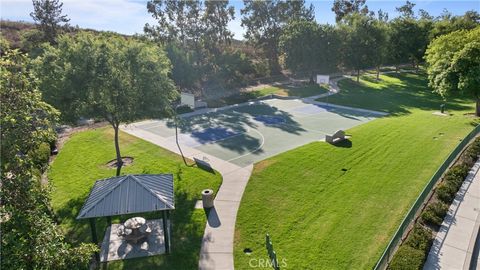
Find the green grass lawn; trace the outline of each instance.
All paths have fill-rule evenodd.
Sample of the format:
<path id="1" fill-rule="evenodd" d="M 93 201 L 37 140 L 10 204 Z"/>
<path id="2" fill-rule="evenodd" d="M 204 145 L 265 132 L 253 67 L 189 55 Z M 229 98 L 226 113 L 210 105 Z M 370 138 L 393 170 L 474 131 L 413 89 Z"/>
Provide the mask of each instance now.
<path id="1" fill-rule="evenodd" d="M 281 96 L 287 96 L 307 97 L 325 93 L 329 90 L 323 86 L 316 85 L 305 85 L 296 87 L 288 86 L 267 86 L 250 91 L 246 92 L 241 92 L 237 94 L 220 99 L 212 100 L 207 101 L 209 107 L 219 107 L 246 102 L 250 100 L 265 96 L 267 95 L 274 94 Z"/>
<path id="2" fill-rule="evenodd" d="M 394 115 L 410 114 L 412 109 L 423 110 L 439 110 L 441 104 L 446 103 L 446 110 L 458 111 L 471 110 L 471 103 L 464 98 L 460 97 L 450 97 L 444 102 L 438 94 L 433 93 L 428 88 L 424 74 L 404 73 L 402 74 L 395 74 L 381 75 L 378 83 L 373 74 L 361 76 L 361 80 L 359 84 L 354 80 L 346 79 L 338 82 L 341 92 L 335 95 L 319 100 L 331 103 L 380 111 L 387 112 Z"/>
<path id="3" fill-rule="evenodd" d="M 335 146 L 322 142 L 312 143 L 260 162 L 256 165 L 243 197 L 237 219 L 234 251 L 236 269 L 249 269 L 261 258 L 266 259 L 265 233 L 269 232 L 280 263 L 284 259 L 288 269 L 372 269 L 406 213 L 429 179 L 450 152 L 478 121 L 464 113 L 473 111 L 473 101 L 459 98 L 447 102 L 451 115 L 446 117 L 432 115 L 433 110 L 437 110 L 442 100 L 428 89 L 424 75 L 408 74 L 382 76 L 379 83 L 364 75 L 360 84 L 347 80 L 340 81 L 341 93 L 329 98 L 328 102 L 390 112 L 392 115 L 358 126 L 347 131 L 352 137 L 348 142 Z M 243 253 L 243 248 L 251 248 L 253 252 L 250 256 Z"/>
<path id="4" fill-rule="evenodd" d="M 120 144 L 123 156 L 130 156 L 134 158 L 134 163 L 122 169 L 122 174 L 147 173 L 174 173 L 175 198 L 176 208 L 172 213 L 172 226 L 173 231 L 172 246 L 172 255 L 163 255 L 146 258 L 121 261 L 109 264 L 109 269 L 176 269 L 193 269 L 197 267 L 201 242 L 206 222 L 204 210 L 194 210 L 195 201 L 201 198 L 201 190 L 207 188 L 218 190 L 221 183 L 221 177 L 219 173 L 214 174 L 192 167 L 186 167 L 177 155 L 152 144 L 121 132 L 120 139 Z M 53 163 L 49 171 L 48 176 L 54 187 L 52 202 L 54 209 L 61 221 L 61 227 L 66 231 L 68 240 L 74 243 L 91 241 L 89 221 L 79 221 L 75 219 L 95 180 L 115 176 L 115 169 L 106 168 L 105 163 L 114 158 L 113 130 L 109 127 L 75 133 L 66 143 Z M 99 218 L 97 222 L 99 240 L 103 238 L 106 221 Z"/>

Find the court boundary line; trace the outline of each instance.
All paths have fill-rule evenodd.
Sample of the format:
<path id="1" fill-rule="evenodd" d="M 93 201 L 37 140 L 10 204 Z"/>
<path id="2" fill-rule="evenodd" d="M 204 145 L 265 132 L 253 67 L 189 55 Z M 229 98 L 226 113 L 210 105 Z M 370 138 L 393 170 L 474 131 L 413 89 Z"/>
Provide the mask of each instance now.
<path id="1" fill-rule="evenodd" d="M 369 115 L 374 115 L 385 116 L 389 115 L 389 113 L 377 111 L 366 109 L 352 107 L 334 104 L 333 103 L 319 102 L 321 101 L 312 100 L 307 98 L 306 97 L 305 102 L 312 104 L 318 105 L 329 106 L 336 108 L 349 110 L 367 113 L 369 113 Z"/>
<path id="2" fill-rule="evenodd" d="M 252 129 L 252 131 L 254 131 L 258 133 L 261 137 L 262 139 L 262 143 L 255 149 L 245 154 L 235 157 L 231 159 L 227 160 L 228 162 L 244 157 L 252 154 L 258 151 L 263 148 L 263 147 L 265 143 L 265 138 L 263 134 L 259 131 L 255 129 Z"/>

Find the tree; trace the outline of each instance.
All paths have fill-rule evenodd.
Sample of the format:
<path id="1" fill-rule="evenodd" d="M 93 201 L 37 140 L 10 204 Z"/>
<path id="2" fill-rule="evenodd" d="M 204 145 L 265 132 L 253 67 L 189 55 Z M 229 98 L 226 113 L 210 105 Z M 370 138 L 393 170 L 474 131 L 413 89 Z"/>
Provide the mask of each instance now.
<path id="1" fill-rule="evenodd" d="M 242 26 L 246 28 L 245 37 L 248 41 L 256 47 L 261 49 L 269 64 L 270 71 L 277 74 L 281 69 L 278 59 L 279 53 L 279 41 L 283 28 L 290 19 L 302 20 L 301 19 L 312 21 L 314 16 L 313 13 L 313 5 L 306 9 L 304 1 L 285 1 L 271 0 L 265 1 L 253 0 L 244 0 L 244 7 L 241 11 L 242 16 Z"/>
<path id="2" fill-rule="evenodd" d="M 228 23 L 234 19 L 235 10 L 233 6 L 228 6 L 228 1 L 210 0 L 205 0 L 205 9 L 204 13 L 202 17 L 202 21 L 204 28 L 203 37 L 202 37 L 204 46 L 208 51 L 214 55 L 220 53 L 219 47 L 223 45 L 229 45 L 233 37 L 233 33 L 228 29 Z"/>
<path id="3" fill-rule="evenodd" d="M 199 0 L 188 1 L 151 0 L 147 2 L 147 9 L 154 19 L 157 20 L 158 25 L 150 25 L 147 23 L 144 28 L 146 34 L 158 40 L 163 44 L 172 41 L 179 41 L 184 48 L 190 47 L 199 47 L 198 43 L 202 34 L 201 7 L 201 4 Z"/>
<path id="4" fill-rule="evenodd" d="M 405 4 L 402 6 L 396 8 L 396 11 L 400 13 L 402 18 L 408 18 L 412 19 L 416 16 L 414 16 L 414 11 L 413 9 L 416 4 L 411 2 L 407 0 Z"/>
<path id="5" fill-rule="evenodd" d="M 434 23 L 431 36 L 432 39 L 437 37 L 443 35 L 456 31 L 461 30 L 466 30 L 473 29 L 480 25 L 480 14 L 476 11 L 467 11 L 464 15 L 454 16 L 445 9 L 444 12 L 438 17 Z"/>
<path id="6" fill-rule="evenodd" d="M 168 78 L 171 68 L 170 63 L 164 51 L 156 45 L 106 34 L 98 35 L 82 32 L 73 37 L 65 35 L 60 38 L 58 48 L 46 47 L 44 56 L 36 61 L 38 71 L 42 76 L 42 91 L 53 100 L 67 100 L 71 106 L 62 109 L 69 115 L 82 115 L 107 121 L 115 131 L 115 145 L 117 165 L 117 175 L 119 175 L 123 164 L 118 138 L 120 123 L 127 123 L 146 117 L 159 117 L 171 114 L 170 104 L 177 94 L 173 82 Z M 72 88 L 77 82 L 80 86 L 72 100 Z"/>
<path id="7" fill-rule="evenodd" d="M 381 29 L 376 27 L 374 17 L 364 15 L 359 13 L 354 13 L 344 18 L 344 22 L 340 26 L 343 41 L 342 50 L 342 61 L 347 68 L 355 69 L 357 76 L 357 82 L 359 82 L 360 75 L 360 71 L 375 64 L 374 61 L 374 56 L 379 54 L 379 45 L 375 39 L 381 34 L 373 34 Z"/>
<path id="8" fill-rule="evenodd" d="M 202 45 L 202 49 L 205 50 L 202 64 L 206 73 L 212 77 L 216 76 L 221 68 L 218 64 L 220 56 L 229 48 L 227 46 L 231 45 L 231 41 L 233 37 L 233 33 L 229 30 L 228 25 L 230 21 L 234 19 L 235 12 L 234 7 L 228 5 L 228 1 L 208 0 L 204 2 L 205 6 L 202 18 L 203 34 L 201 39 Z"/>
<path id="9" fill-rule="evenodd" d="M 378 20 L 374 20 L 371 26 L 370 30 L 370 34 L 372 38 L 370 59 L 372 63 L 376 69 L 376 77 L 378 81 L 379 79 L 380 71 L 380 67 L 385 64 L 388 58 L 388 45 L 389 41 L 388 30 L 388 26 L 386 22 L 379 19 Z"/>
<path id="10" fill-rule="evenodd" d="M 476 100 L 476 115 L 480 117 L 480 26 L 472 30 L 464 30 L 453 32 L 449 34 L 441 36 L 430 43 L 426 52 L 425 58 L 428 65 L 427 71 L 430 85 L 434 91 L 445 97 L 454 92 L 462 92 L 472 95 Z"/>
<path id="11" fill-rule="evenodd" d="M 413 10 L 415 4 L 407 1 L 405 5 L 397 8 L 401 15 L 390 22 L 389 28 L 390 38 L 391 41 L 389 46 L 390 54 L 390 60 L 397 68 L 398 72 L 398 65 L 410 62 L 414 68 L 418 69 L 419 64 L 422 60 L 427 46 L 430 40 L 430 35 L 433 23 L 429 14 L 422 10 L 420 12 L 420 18 L 418 21 Z"/>
<path id="12" fill-rule="evenodd" d="M 327 25 L 319 25 L 313 21 L 301 20 L 299 21 L 292 21 L 286 26 L 280 39 L 280 47 L 285 57 L 285 63 L 287 67 L 295 71 L 308 71 L 310 74 L 310 82 L 314 84 L 314 71 L 319 70 L 322 72 L 330 72 L 336 69 L 338 40 L 334 27 Z"/>
<path id="13" fill-rule="evenodd" d="M 10 44 L 8 40 L 0 33 L 0 56 L 4 55 L 6 51 L 8 51 L 10 48 Z"/>
<path id="14" fill-rule="evenodd" d="M 62 9 L 63 3 L 59 2 L 59 0 L 32 0 L 33 4 L 34 10 L 30 15 L 43 33 L 44 35 L 44 40 L 50 42 L 50 44 L 54 44 L 57 42 L 55 40 L 59 31 L 60 27 L 64 27 L 69 21 L 66 15 L 62 15 Z"/>
<path id="15" fill-rule="evenodd" d="M 52 107 L 43 101 L 37 86 L 37 78 L 29 71 L 30 59 L 17 51 L 7 51 L 0 61 L 0 80 L 2 84 L 0 91 L 0 98 L 2 102 L 0 109 L 1 140 L 1 179 L 2 187 L 0 191 L 1 202 L 0 213 L 2 257 L 1 264 L 1 269 L 86 269 L 93 253 L 98 250 L 94 244 L 84 244 L 74 248 L 65 242 L 62 232 L 52 219 L 50 208 L 50 190 L 47 186 L 39 184 L 40 176 L 34 167 L 34 153 L 41 145 L 54 139 L 55 135 L 53 126 L 58 117 L 58 112 Z"/>
<path id="16" fill-rule="evenodd" d="M 43 32 L 35 28 L 32 29 L 24 31 L 22 31 L 20 35 L 21 49 L 23 52 L 27 52 L 29 56 L 33 59 L 37 57 L 37 56 L 41 54 L 41 50 L 42 44 L 44 41 L 44 36 Z"/>
<path id="17" fill-rule="evenodd" d="M 310 75 L 310 83 L 314 83 L 314 70 L 317 66 L 318 61 L 316 56 L 319 50 L 318 45 L 320 37 L 319 25 L 315 22 L 302 20 L 303 21 L 293 21 L 288 25 L 286 26 L 280 39 L 280 47 L 285 56 L 285 63 L 287 67 L 295 71 L 304 70 L 309 71 Z"/>
<path id="18" fill-rule="evenodd" d="M 185 49 L 176 42 L 170 42 L 165 48 L 167 55 L 170 60 L 172 64 L 172 70 L 170 75 L 171 79 L 175 82 L 175 85 L 181 89 L 188 89 L 195 88 L 198 86 L 196 85 L 201 79 L 201 75 L 198 69 L 195 65 L 194 61 L 194 57 L 193 53 L 189 50 Z"/>
<path id="19" fill-rule="evenodd" d="M 234 8 L 228 4 L 228 1 L 207 0 L 203 3 L 199 1 L 180 1 L 152 0 L 147 3 L 147 9 L 157 21 L 158 25 L 152 25 L 146 24 L 144 30 L 147 35 L 167 47 L 169 55 L 174 67 L 172 77 L 178 85 L 185 89 L 185 86 L 199 88 L 204 79 L 213 77 L 217 75 L 219 68 L 216 64 L 219 57 L 230 43 L 233 36 L 232 32 L 228 28 L 228 24 L 234 17 Z M 189 69 L 194 73 L 182 74 L 178 72 Z M 185 56 L 176 55 L 177 52 L 183 52 Z M 191 68 L 186 68 L 187 61 Z M 186 75 L 187 81 L 182 77 Z"/>
<path id="20" fill-rule="evenodd" d="M 369 13 L 368 8 L 369 7 L 365 5 L 366 0 L 334 0 L 332 9 L 331 10 L 335 13 L 336 17 L 335 18 L 337 23 L 339 22 L 346 16 L 353 13 L 358 13 L 367 14 Z"/>

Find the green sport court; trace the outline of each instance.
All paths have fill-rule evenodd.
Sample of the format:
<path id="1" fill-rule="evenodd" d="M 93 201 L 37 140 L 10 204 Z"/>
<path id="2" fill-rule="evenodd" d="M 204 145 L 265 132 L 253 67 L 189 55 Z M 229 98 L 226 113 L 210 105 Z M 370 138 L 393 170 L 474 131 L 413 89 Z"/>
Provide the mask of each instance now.
<path id="1" fill-rule="evenodd" d="M 178 139 L 181 146 L 194 148 L 200 151 L 243 167 L 280 153 L 314 141 L 324 140 L 326 134 L 331 134 L 340 129 L 345 130 L 385 115 L 384 113 L 317 102 L 306 99 L 274 99 L 250 102 L 216 109 L 211 109 L 185 114 L 178 120 Z M 132 124 L 136 127 L 161 137 L 175 143 L 175 126 L 173 120 L 148 120 Z M 348 142 L 339 146 L 349 147 Z"/>

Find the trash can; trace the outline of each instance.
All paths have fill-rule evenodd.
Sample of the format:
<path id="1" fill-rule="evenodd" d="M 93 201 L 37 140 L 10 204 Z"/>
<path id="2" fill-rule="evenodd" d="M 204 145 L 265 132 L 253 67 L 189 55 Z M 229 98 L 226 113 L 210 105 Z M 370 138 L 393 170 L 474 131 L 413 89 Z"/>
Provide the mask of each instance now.
<path id="1" fill-rule="evenodd" d="M 441 104 L 440 107 L 440 108 L 442 115 L 445 111 L 445 104 Z"/>
<path id="2" fill-rule="evenodd" d="M 206 208 L 212 208 L 214 205 L 214 193 L 212 189 L 206 189 L 202 191 L 202 197 L 203 207 Z"/>

